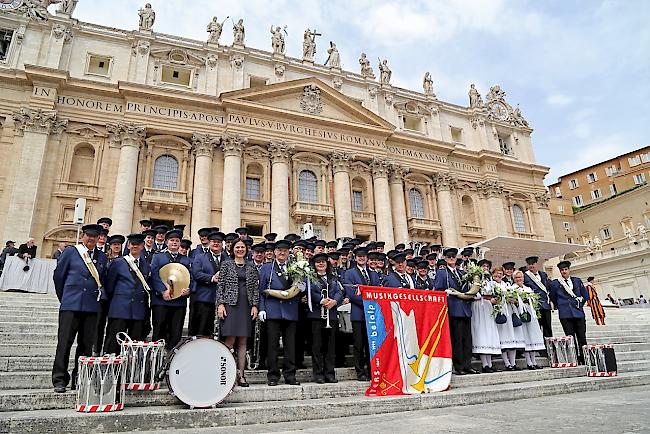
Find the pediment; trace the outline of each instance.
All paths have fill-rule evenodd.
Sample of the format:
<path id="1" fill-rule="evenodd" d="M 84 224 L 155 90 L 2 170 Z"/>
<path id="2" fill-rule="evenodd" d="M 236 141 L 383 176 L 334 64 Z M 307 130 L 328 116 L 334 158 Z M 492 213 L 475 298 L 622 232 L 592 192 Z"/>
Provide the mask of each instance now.
<path id="1" fill-rule="evenodd" d="M 361 103 L 343 94 L 332 87 L 315 78 L 307 78 L 224 93 L 220 97 L 225 108 L 232 107 L 243 109 L 281 113 L 320 120 L 362 125 L 382 129 L 394 130 L 394 125 L 362 106 Z"/>

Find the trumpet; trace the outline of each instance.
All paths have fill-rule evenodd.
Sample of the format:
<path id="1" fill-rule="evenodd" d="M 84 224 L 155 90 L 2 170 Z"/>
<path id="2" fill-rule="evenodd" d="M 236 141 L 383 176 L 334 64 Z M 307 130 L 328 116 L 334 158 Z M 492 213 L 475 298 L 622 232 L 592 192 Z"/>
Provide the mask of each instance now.
<path id="1" fill-rule="evenodd" d="M 259 318 L 255 320 L 254 334 L 253 343 L 252 349 L 248 350 L 246 355 L 247 369 L 252 370 L 257 370 L 259 366 L 260 358 L 260 341 L 261 337 L 260 322 Z"/>
<path id="2" fill-rule="evenodd" d="M 325 328 L 329 329 L 332 328 L 330 324 L 330 320 L 329 311 L 325 306 L 326 305 L 321 304 L 321 319 L 326 319 L 326 324 Z M 321 290 L 321 294 L 322 300 L 324 300 L 328 298 L 328 288 L 327 286 Z"/>

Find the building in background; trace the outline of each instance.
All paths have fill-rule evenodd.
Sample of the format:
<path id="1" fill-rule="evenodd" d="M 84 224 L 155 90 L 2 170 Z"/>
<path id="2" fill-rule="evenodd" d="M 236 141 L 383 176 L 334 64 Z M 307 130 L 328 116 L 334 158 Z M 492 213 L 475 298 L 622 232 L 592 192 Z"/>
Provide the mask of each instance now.
<path id="1" fill-rule="evenodd" d="M 225 232 L 245 225 L 251 234 L 298 232 L 305 222 L 313 223 L 316 236 L 328 239 L 353 236 L 387 241 L 387 247 L 411 240 L 463 246 L 497 235 L 550 240 L 554 239 L 544 178 L 549 169 L 535 162 L 530 127 L 518 108 L 512 108 L 498 84 L 482 97 L 472 84 L 468 105 L 461 106 L 436 99 L 430 75 L 424 76 L 422 92 L 392 86 L 387 68 L 376 79 L 369 61 L 381 53 L 362 55 L 355 72 L 343 69 L 333 45 L 327 66 L 313 59 L 314 37 L 304 39 L 304 58 L 287 57 L 282 27 L 274 27 L 268 41 L 272 52 L 246 46 L 243 27 L 219 29 L 212 25 L 208 42 L 155 32 L 155 16 L 148 7 L 141 11 L 139 30 L 124 30 L 71 19 L 76 2 L 65 2 L 46 13 L 33 2 L 24 2 L 18 11 L 0 12 L 0 31 L 3 35 L 0 58 L 0 153 L 4 162 L 0 182 L 0 226 L 5 240 L 36 238 L 43 256 L 54 250 L 59 242 L 75 242 L 76 228 L 72 221 L 76 197 L 87 198 L 86 222 L 107 215 L 113 218 L 112 232 L 127 234 L 139 228 L 137 221 L 148 217 L 158 224 L 186 224 L 193 237 L 200 227 L 218 226 Z"/>
<path id="2" fill-rule="evenodd" d="M 603 297 L 609 293 L 625 299 L 638 299 L 639 295 L 647 297 L 650 292 L 650 198 L 650 147 L 645 147 L 561 177 L 559 182 L 549 186 L 552 195 L 549 206 L 556 241 L 587 245 L 587 249 L 578 252 L 570 257 L 574 274 L 584 278 L 591 276 L 596 277 L 599 293 Z M 585 192 L 602 190 L 609 185 L 614 185 L 621 190 L 612 189 L 613 194 L 593 200 L 582 206 L 576 206 L 575 197 L 588 197 L 592 200 L 596 195 Z M 585 185 L 580 185 L 581 181 L 586 181 Z"/>

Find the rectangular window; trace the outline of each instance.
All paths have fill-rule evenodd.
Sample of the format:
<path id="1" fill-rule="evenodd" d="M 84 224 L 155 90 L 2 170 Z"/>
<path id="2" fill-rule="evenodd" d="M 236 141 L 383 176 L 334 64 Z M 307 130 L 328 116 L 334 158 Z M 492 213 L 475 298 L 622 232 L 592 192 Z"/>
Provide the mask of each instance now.
<path id="1" fill-rule="evenodd" d="M 86 75 L 98 75 L 100 76 L 109 77 L 111 72 L 112 62 L 113 61 L 112 57 L 90 54 L 87 55 Z"/>
<path id="2" fill-rule="evenodd" d="M 452 141 L 456 143 L 462 143 L 462 128 L 450 127 L 451 133 Z"/>
<path id="3" fill-rule="evenodd" d="M 578 195 L 578 196 L 573 197 L 572 202 L 573 200 L 573 205 L 578 207 L 584 205 L 582 195 Z"/>
<path id="4" fill-rule="evenodd" d="M 404 125 L 404 129 L 414 131 L 421 131 L 421 119 L 417 117 L 411 116 L 402 116 L 403 123 Z"/>
<path id="5" fill-rule="evenodd" d="M 571 225 L 570 222 L 564 222 L 563 224 L 566 231 L 568 231 L 571 229 Z"/>
<path id="6" fill-rule="evenodd" d="M 257 236 L 261 237 L 263 234 L 263 227 L 262 225 L 254 224 L 248 224 L 244 225 L 246 226 L 248 233 L 251 236 Z"/>
<path id="7" fill-rule="evenodd" d="M 564 206 L 562 205 L 558 205 L 558 212 L 560 213 L 564 213 Z"/>
<path id="8" fill-rule="evenodd" d="M 258 88 L 266 86 L 268 82 L 268 79 L 263 77 L 250 76 L 249 82 L 250 84 L 249 88 Z"/>
<path id="9" fill-rule="evenodd" d="M 650 162 L 650 152 L 643 154 L 640 155 L 641 161 L 642 163 L 646 163 Z"/>
<path id="10" fill-rule="evenodd" d="M 11 42 L 13 37 L 14 31 L 9 29 L 0 29 L 0 62 L 5 62 L 7 59 L 11 45 Z"/>
<path id="11" fill-rule="evenodd" d="M 573 238 L 571 237 L 567 237 L 567 243 L 572 244 L 573 244 Z"/>
<path id="12" fill-rule="evenodd" d="M 509 142 L 508 137 L 505 137 L 499 136 L 498 141 L 499 139 L 499 144 L 501 153 L 504 155 L 513 155 L 513 151 L 512 148 L 508 142 Z"/>
<path id="13" fill-rule="evenodd" d="M 592 183 L 596 181 L 597 181 L 597 177 L 596 173 L 589 173 L 587 176 L 588 183 Z"/>
<path id="14" fill-rule="evenodd" d="M 610 195 L 612 196 L 617 194 L 617 189 L 615 184 L 611 184 L 609 187 L 610 191 Z"/>
<path id="15" fill-rule="evenodd" d="M 364 211 L 363 202 L 363 191 L 353 190 L 352 193 L 352 201 L 353 211 L 362 212 Z"/>
<path id="16" fill-rule="evenodd" d="M 561 187 L 557 186 L 555 188 L 555 193 L 556 197 L 562 197 Z"/>
<path id="17" fill-rule="evenodd" d="M 637 186 L 646 182 L 645 174 L 644 173 L 634 174 L 634 181 Z"/>
<path id="18" fill-rule="evenodd" d="M 246 177 L 246 186 L 245 195 L 246 199 L 251 200 L 261 200 L 261 184 L 260 179 L 256 178 L 252 178 Z"/>
<path id="19" fill-rule="evenodd" d="M 598 199 L 602 197 L 601 191 L 600 189 L 596 189 L 596 190 L 591 191 L 591 196 L 593 200 Z"/>
<path id="20" fill-rule="evenodd" d="M 641 164 L 641 160 L 640 156 L 636 156 L 634 157 L 629 157 L 628 160 L 630 167 L 633 167 L 637 165 Z"/>
<path id="21" fill-rule="evenodd" d="M 600 231 L 601 237 L 605 240 L 611 239 L 611 233 L 609 228 L 602 228 Z"/>
<path id="22" fill-rule="evenodd" d="M 191 83 L 191 79 L 192 71 L 188 69 L 173 66 L 165 65 L 162 67 L 161 80 L 162 83 L 178 85 L 189 87 Z"/>
<path id="23" fill-rule="evenodd" d="M 579 186 L 577 179 L 573 179 L 569 181 L 569 188 L 572 189 L 578 188 Z"/>
<path id="24" fill-rule="evenodd" d="M 614 171 L 613 167 L 606 167 L 605 170 L 607 176 L 609 177 L 613 176 L 614 172 Z"/>

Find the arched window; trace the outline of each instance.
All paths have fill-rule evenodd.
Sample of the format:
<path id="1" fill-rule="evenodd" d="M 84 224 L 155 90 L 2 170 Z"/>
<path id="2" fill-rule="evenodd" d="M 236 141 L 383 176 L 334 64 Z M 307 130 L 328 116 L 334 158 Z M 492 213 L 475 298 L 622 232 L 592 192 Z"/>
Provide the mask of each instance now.
<path id="1" fill-rule="evenodd" d="M 157 189 L 176 190 L 177 186 L 178 178 L 179 163 L 173 156 L 167 155 L 162 155 L 156 159 L 154 165 L 153 182 L 152 187 Z"/>
<path id="2" fill-rule="evenodd" d="M 524 212 L 520 206 L 516 204 L 512 206 L 512 213 L 513 213 L 515 232 L 526 232 L 526 226 Z"/>
<path id="3" fill-rule="evenodd" d="M 422 194 L 417 188 L 413 188 L 409 190 L 409 200 L 411 217 L 420 218 L 425 218 L 424 205 L 424 200 Z"/>
<path id="4" fill-rule="evenodd" d="M 477 220 L 472 198 L 468 196 L 463 196 L 461 201 L 462 209 L 463 223 L 470 226 L 477 226 Z"/>
<path id="5" fill-rule="evenodd" d="M 317 192 L 318 183 L 316 175 L 312 171 L 306 170 L 302 170 L 299 175 L 299 181 L 298 185 L 299 191 L 299 202 L 318 203 L 318 190 Z"/>
<path id="6" fill-rule="evenodd" d="M 73 154 L 69 172 L 68 181 L 72 183 L 93 184 L 93 170 L 95 154 L 94 148 L 88 144 L 82 144 L 77 146 Z"/>

